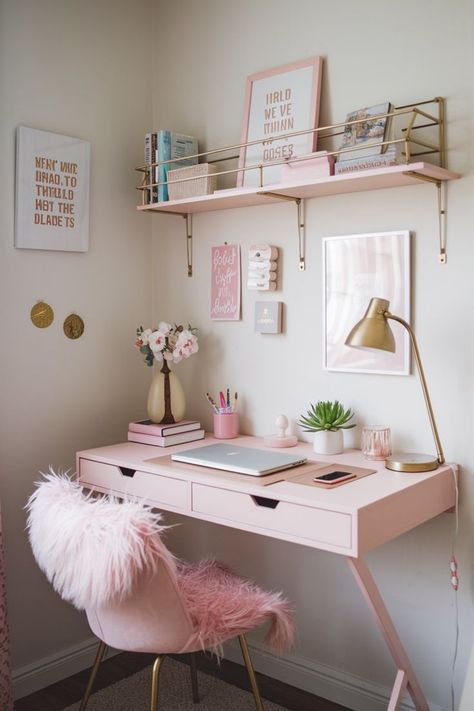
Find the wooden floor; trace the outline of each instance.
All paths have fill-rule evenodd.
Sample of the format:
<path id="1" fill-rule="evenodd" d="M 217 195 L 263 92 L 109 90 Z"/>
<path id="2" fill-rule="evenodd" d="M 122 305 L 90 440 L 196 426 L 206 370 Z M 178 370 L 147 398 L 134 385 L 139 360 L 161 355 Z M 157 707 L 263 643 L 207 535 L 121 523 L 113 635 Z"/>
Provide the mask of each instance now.
<path id="1" fill-rule="evenodd" d="M 14 711 L 60 711 L 81 699 L 90 670 L 86 670 L 17 701 L 14 706 Z M 261 674 L 257 674 L 259 686 L 263 698 L 279 704 L 293 711 L 349 711 L 346 707 L 330 702 Z M 136 653 L 121 653 L 103 662 L 99 670 L 93 692 L 119 681 L 153 663 L 155 656 Z M 223 659 L 219 666 L 214 658 L 199 652 L 197 656 L 197 665 L 199 670 L 212 675 L 243 689 L 250 690 L 245 668 L 238 664 Z M 179 661 L 186 662 L 187 656 L 176 657 Z M 196 711 L 200 710 L 197 704 Z"/>

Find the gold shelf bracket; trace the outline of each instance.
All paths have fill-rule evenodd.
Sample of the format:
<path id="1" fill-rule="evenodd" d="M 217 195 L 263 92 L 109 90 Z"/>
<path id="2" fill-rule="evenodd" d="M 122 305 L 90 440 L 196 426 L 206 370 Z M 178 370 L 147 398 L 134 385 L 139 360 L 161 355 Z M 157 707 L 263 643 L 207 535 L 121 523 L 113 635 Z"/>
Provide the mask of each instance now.
<path id="1" fill-rule="evenodd" d="M 183 215 L 186 221 L 186 243 L 187 265 L 187 273 L 188 277 L 193 277 L 192 248 L 193 244 L 192 223 L 192 215 L 189 213 Z"/>
<path id="2" fill-rule="evenodd" d="M 446 182 L 422 174 L 404 170 L 404 174 L 412 177 L 418 180 L 434 184 L 437 190 L 438 231 L 439 245 L 438 263 L 445 265 L 447 262 L 447 252 L 446 248 L 447 236 L 447 187 Z"/>
<path id="3" fill-rule="evenodd" d="M 306 267 L 305 262 L 305 232 L 304 209 L 304 202 L 302 198 L 285 195 L 268 191 L 263 191 L 258 194 L 266 196 L 275 197 L 281 200 L 287 200 L 295 203 L 297 208 L 297 219 L 298 241 L 299 263 L 299 270 L 304 272 Z"/>

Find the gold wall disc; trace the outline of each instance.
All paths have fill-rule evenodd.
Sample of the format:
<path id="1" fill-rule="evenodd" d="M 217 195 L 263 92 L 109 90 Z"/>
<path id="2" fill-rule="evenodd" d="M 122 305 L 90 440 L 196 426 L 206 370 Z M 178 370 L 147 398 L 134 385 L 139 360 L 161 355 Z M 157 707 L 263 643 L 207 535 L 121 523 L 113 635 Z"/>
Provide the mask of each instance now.
<path id="1" fill-rule="evenodd" d="M 32 322 L 36 327 L 41 328 L 45 328 L 50 326 L 53 321 L 54 317 L 54 311 L 50 305 L 42 301 L 35 304 L 32 308 L 30 313 L 30 317 Z"/>
<path id="2" fill-rule="evenodd" d="M 84 323 L 81 317 L 76 314 L 71 314 L 64 319 L 63 329 L 65 334 L 68 338 L 73 339 L 77 339 L 83 335 L 84 329 Z"/>

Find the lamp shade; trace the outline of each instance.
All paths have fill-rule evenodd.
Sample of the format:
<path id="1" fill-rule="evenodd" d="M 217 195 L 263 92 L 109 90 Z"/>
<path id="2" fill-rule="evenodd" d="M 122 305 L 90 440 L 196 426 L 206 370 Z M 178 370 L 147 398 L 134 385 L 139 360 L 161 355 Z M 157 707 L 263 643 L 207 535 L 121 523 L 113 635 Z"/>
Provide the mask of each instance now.
<path id="1" fill-rule="evenodd" d="M 378 298 L 372 298 L 366 312 L 363 317 L 352 329 L 346 339 L 345 345 L 357 348 L 365 348 L 382 350 L 391 352 L 395 352 L 395 340 L 387 319 L 386 315 L 389 311 L 389 300 Z"/>

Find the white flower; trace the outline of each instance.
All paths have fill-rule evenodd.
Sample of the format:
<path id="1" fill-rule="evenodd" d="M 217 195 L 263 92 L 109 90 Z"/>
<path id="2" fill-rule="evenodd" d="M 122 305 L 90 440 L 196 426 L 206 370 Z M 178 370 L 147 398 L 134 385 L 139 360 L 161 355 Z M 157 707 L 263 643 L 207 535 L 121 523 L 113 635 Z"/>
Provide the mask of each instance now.
<path id="1" fill-rule="evenodd" d="M 166 322 L 160 322 L 158 326 L 158 330 L 165 336 L 168 336 L 170 332 L 172 329 L 172 325 Z"/>
<path id="2" fill-rule="evenodd" d="M 159 331 L 153 331 L 148 338 L 149 345 L 154 354 L 156 359 L 158 353 L 161 353 L 165 347 L 166 343 L 166 337 L 162 332 L 158 330 Z"/>
<path id="3" fill-rule="evenodd" d="M 142 341 L 142 345 L 146 345 L 149 343 L 149 339 L 152 333 L 152 329 L 150 328 L 146 328 L 148 329 L 143 330 L 140 335 L 140 340 Z"/>
<path id="4" fill-rule="evenodd" d="M 177 359 L 187 358 L 198 351 L 198 346 L 197 337 L 188 330 L 182 330 L 180 333 L 173 351 L 173 357 L 175 362 L 179 362 Z"/>
<path id="5" fill-rule="evenodd" d="M 164 359 L 168 361 L 173 360 L 173 355 L 171 351 L 165 350 L 162 354 L 164 358 Z"/>

